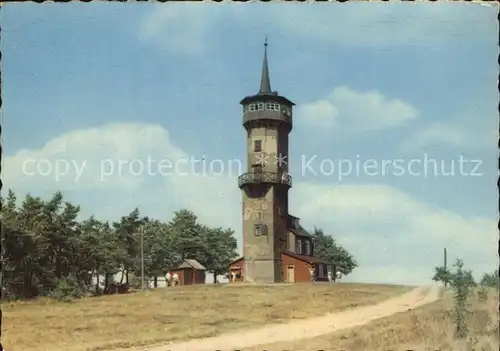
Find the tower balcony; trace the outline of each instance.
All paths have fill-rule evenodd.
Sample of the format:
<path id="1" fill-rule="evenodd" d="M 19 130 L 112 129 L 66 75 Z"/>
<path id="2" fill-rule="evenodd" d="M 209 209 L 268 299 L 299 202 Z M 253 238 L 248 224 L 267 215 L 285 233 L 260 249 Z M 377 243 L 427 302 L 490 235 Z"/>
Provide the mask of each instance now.
<path id="1" fill-rule="evenodd" d="M 281 184 L 291 188 L 292 184 L 292 176 L 287 173 L 283 173 L 267 172 L 263 171 L 261 172 L 249 172 L 245 173 L 238 177 L 238 185 L 240 189 L 246 185 L 251 184 Z"/>

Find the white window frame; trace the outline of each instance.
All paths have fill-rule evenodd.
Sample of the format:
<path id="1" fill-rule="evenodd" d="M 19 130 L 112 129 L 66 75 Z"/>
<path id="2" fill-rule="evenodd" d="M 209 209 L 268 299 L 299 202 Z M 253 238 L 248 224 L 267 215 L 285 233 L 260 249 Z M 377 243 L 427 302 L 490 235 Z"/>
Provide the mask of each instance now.
<path id="1" fill-rule="evenodd" d="M 297 254 L 302 254 L 302 243 L 300 239 L 297 239 L 296 241 L 295 250 Z"/>
<path id="2" fill-rule="evenodd" d="M 263 103 L 258 103 L 257 110 L 259 111 L 263 111 L 264 109 L 265 104 Z"/>

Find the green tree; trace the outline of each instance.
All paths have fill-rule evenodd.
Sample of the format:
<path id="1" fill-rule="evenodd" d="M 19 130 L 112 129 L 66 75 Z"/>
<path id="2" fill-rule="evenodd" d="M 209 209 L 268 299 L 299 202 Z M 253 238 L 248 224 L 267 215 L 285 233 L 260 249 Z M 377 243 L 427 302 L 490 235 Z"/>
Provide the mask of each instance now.
<path id="1" fill-rule="evenodd" d="M 315 227 L 313 233 L 313 239 L 314 255 L 329 262 L 335 263 L 337 266 L 337 270 L 344 275 L 350 274 L 354 269 L 358 267 L 357 261 L 355 259 L 349 252 L 336 242 L 336 241 L 331 235 L 326 235 L 322 229 Z"/>
<path id="2" fill-rule="evenodd" d="M 74 267 L 75 259 L 75 254 L 78 250 L 77 232 L 77 218 L 79 211 L 79 207 L 67 202 L 63 204 L 63 198 L 61 192 L 56 192 L 48 202 L 27 194 L 19 209 L 16 205 L 16 198 L 13 192 L 9 191 L 3 213 L 2 223 L 4 231 L 5 259 L 5 286 L 11 298 L 29 298 L 47 294 L 49 290 L 54 288 L 58 280 L 66 277 L 78 271 L 78 267 Z"/>
<path id="3" fill-rule="evenodd" d="M 213 229 L 206 227 L 202 227 L 204 252 L 203 263 L 209 272 L 213 273 L 213 282 L 216 283 L 218 276 L 227 273 L 229 264 L 238 256 L 237 249 L 237 241 L 234 235 L 234 231 L 230 229 L 217 228 Z"/>
<path id="4" fill-rule="evenodd" d="M 180 262 L 181 256 L 179 248 L 179 237 L 174 236 L 171 226 L 167 223 L 163 223 L 157 220 L 150 220 L 144 227 L 145 276 L 154 279 L 154 287 L 158 287 L 157 277 L 165 275 L 165 273 L 173 269 Z"/>
<path id="5" fill-rule="evenodd" d="M 484 274 L 480 282 L 480 285 L 487 287 L 489 287 L 499 289 L 500 287 L 500 283 L 499 270 L 497 269 L 491 274 Z"/>
<path id="6" fill-rule="evenodd" d="M 126 216 L 121 217 L 120 222 L 113 223 L 113 226 L 122 244 L 125 248 L 127 254 L 122 259 L 121 266 L 122 264 L 126 284 L 129 284 L 129 272 L 136 272 L 140 271 L 140 229 L 149 219 L 146 217 L 141 217 L 139 209 L 135 208 L 131 213 Z M 123 281 L 123 274 L 122 279 Z"/>
<path id="7" fill-rule="evenodd" d="M 204 240 L 203 229 L 204 227 L 197 222 L 197 216 L 192 212 L 186 209 L 182 209 L 182 210 L 174 212 L 174 218 L 169 223 L 173 237 L 178 246 L 177 249 L 180 256 L 186 258 L 192 258 L 196 259 L 203 264 L 205 260 Z"/>
<path id="8" fill-rule="evenodd" d="M 114 230 L 108 222 L 102 222 L 97 220 L 92 216 L 81 223 L 81 235 L 79 239 L 80 251 L 79 264 L 82 270 L 87 273 L 79 276 L 85 279 L 86 284 L 90 286 L 93 278 L 95 279 L 95 291 L 97 294 L 101 293 L 100 286 L 101 277 L 104 277 L 104 292 L 107 292 L 111 283 L 113 283 L 113 276 L 119 272 L 123 266 L 124 259 L 127 255 L 127 248 L 121 237 L 116 230 Z"/>
<path id="9" fill-rule="evenodd" d="M 196 214 L 188 210 L 184 209 L 174 213 L 174 217 L 169 223 L 175 243 L 179 245 L 179 251 L 180 255 L 184 254 L 185 258 L 195 258 L 208 269 L 206 270 L 214 274 L 214 283 L 217 279 L 217 276 L 226 273 L 230 262 L 237 256 L 237 242 L 234 236 L 234 231 L 230 229 L 216 228 L 212 228 L 198 223 Z"/>
<path id="10" fill-rule="evenodd" d="M 439 267 L 435 267 L 435 273 L 433 277 L 432 276 L 432 280 L 437 282 L 441 282 L 446 286 L 450 285 L 452 280 L 452 274 L 450 270 L 446 267 L 442 266 L 437 266 Z"/>
<path id="11" fill-rule="evenodd" d="M 4 271 L 3 283 L 9 298 L 27 298 L 38 295 L 38 288 L 35 283 L 36 279 L 43 275 L 38 270 L 39 266 L 35 265 L 41 260 L 38 244 L 40 237 L 36 230 L 39 225 L 30 223 L 22 223 L 22 218 L 20 210 L 16 206 L 17 198 L 13 192 L 9 190 L 6 203 L 2 198 L 2 221 L 4 260 Z M 37 211 L 34 207 L 31 219 L 36 216 Z M 36 201 L 32 200 L 33 208 Z M 38 208 L 42 206 L 37 202 Z"/>
<path id="12" fill-rule="evenodd" d="M 438 282 L 441 282 L 447 285 L 454 286 L 457 284 L 465 284 L 470 287 L 477 285 L 473 277 L 472 271 L 463 269 L 463 263 L 460 259 L 453 265 L 458 271 L 454 272 L 442 266 L 435 267 L 435 273 L 431 280 Z M 459 271 L 461 275 L 457 275 Z"/>
<path id="13" fill-rule="evenodd" d="M 172 220 L 168 223 L 142 216 L 137 208 L 113 223 L 98 220 L 94 215 L 79 222 L 80 207 L 64 200 L 62 192 L 56 192 L 46 201 L 28 194 L 19 202 L 14 192 L 9 191 L 6 198 L 0 198 L 2 209 L 1 221 L 3 238 L 2 249 L 4 256 L 2 263 L 5 273 L 2 277 L 7 299 L 28 299 L 46 295 L 65 301 L 89 294 L 113 293 L 124 286 L 115 286 L 114 277 L 121 272 L 121 282 L 129 283 L 129 273 L 140 276 L 141 270 L 140 232 L 142 228 L 144 243 L 144 265 L 146 277 L 153 278 L 157 287 L 157 277 L 174 268 L 181 262 L 183 254 L 197 259 L 216 276 L 225 272 L 228 264 L 235 256 L 236 244 L 232 230 L 219 228 L 209 228 L 198 223 L 196 215 L 192 211 L 182 210 L 175 212 Z"/>
<path id="14" fill-rule="evenodd" d="M 468 310 L 467 301 L 471 293 L 471 288 L 475 283 L 472 277 L 472 272 L 464 269 L 463 260 L 457 259 L 455 264 L 452 266 L 456 269 L 452 274 L 452 284 L 454 291 L 454 310 L 455 332 L 455 336 L 460 339 L 466 338 L 468 331 L 468 319 L 471 312 Z"/>

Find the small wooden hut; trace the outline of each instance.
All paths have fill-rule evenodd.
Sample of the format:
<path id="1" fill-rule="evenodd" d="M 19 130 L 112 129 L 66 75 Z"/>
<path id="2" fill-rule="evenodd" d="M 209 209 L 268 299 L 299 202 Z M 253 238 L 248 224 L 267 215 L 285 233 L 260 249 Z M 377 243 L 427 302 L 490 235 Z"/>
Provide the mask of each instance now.
<path id="1" fill-rule="evenodd" d="M 202 265 L 195 259 L 185 259 L 178 267 L 171 272 L 172 275 L 177 273 L 179 280 L 179 284 L 182 285 L 205 284 L 206 274 L 206 268 Z"/>

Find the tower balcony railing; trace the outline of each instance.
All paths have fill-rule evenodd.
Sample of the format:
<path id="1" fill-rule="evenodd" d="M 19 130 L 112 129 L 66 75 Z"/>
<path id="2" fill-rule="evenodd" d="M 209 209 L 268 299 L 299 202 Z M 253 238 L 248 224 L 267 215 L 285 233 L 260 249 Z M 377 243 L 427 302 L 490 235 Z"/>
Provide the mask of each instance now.
<path id="1" fill-rule="evenodd" d="M 292 185 L 292 176 L 287 173 L 278 173 L 272 172 L 260 171 L 258 172 L 249 172 L 245 173 L 238 177 L 238 185 L 241 189 L 244 185 L 251 184 L 269 183 L 278 184 L 282 184 L 291 187 Z"/>

